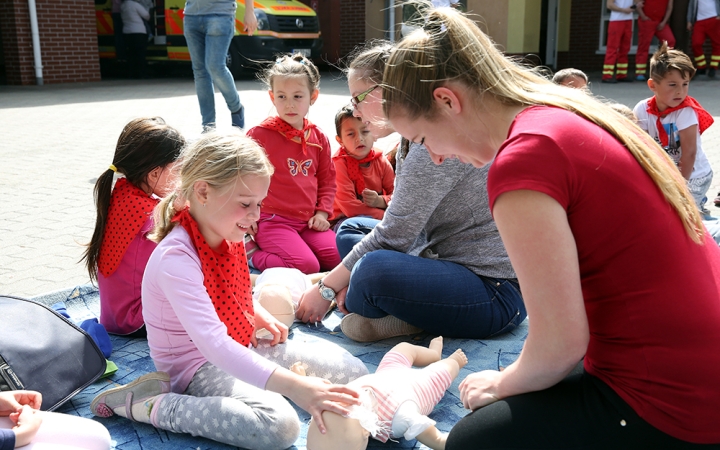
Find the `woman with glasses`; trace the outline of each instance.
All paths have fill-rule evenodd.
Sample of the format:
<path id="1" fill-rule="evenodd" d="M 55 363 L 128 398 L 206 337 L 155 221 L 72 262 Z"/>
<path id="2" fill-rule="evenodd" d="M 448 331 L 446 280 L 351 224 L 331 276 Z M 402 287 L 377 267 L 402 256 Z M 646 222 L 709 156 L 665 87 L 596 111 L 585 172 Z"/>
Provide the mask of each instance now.
<path id="1" fill-rule="evenodd" d="M 306 322 L 322 321 L 334 298 L 345 315 L 341 324 L 342 331 L 353 340 L 366 342 L 425 331 L 432 334 L 461 338 L 485 338 L 513 330 L 524 320 L 526 314 L 514 272 L 490 213 L 486 191 L 487 169 L 476 169 L 454 160 L 435 166 L 423 146 L 404 141 L 398 154 L 394 195 L 382 221 L 368 218 L 353 218 L 343 223 L 338 233 L 338 248 L 344 238 L 359 241 L 339 265 L 315 286 L 304 292 L 296 317 Z M 348 80 L 356 115 L 366 123 L 377 139 L 395 132 L 382 112 L 382 89 L 377 89 L 392 47 L 388 42 L 374 42 L 359 50 L 349 66 Z"/>

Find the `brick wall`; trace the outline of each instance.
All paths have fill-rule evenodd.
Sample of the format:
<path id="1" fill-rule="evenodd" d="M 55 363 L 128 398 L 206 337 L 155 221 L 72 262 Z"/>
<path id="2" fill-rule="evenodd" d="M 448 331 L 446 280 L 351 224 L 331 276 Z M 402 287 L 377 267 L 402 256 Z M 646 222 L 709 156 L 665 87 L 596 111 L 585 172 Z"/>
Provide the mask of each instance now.
<path id="1" fill-rule="evenodd" d="M 99 81 L 100 73 L 94 5 L 90 0 L 36 0 L 37 13 L 43 70 L 43 81 L 47 84 L 57 83 Z M 0 0 L 0 27 L 2 35 L 7 84 L 35 84 L 35 76 L 32 41 L 27 0 Z"/>
<path id="2" fill-rule="evenodd" d="M 27 13 L 27 3 L 19 0 L 2 0 L 0 4 L 0 28 L 3 45 L 6 80 L 7 84 L 29 84 L 34 83 L 33 57 L 29 17 Z"/>
<path id="3" fill-rule="evenodd" d="M 365 40 L 365 0 L 341 0 L 340 19 L 340 52 L 341 56 L 348 55 L 357 45 L 362 44 Z"/>
<path id="4" fill-rule="evenodd" d="M 558 68 L 574 67 L 587 72 L 596 72 L 602 70 L 604 55 L 596 55 L 599 44 L 599 29 L 601 14 L 601 8 L 599 2 L 585 0 L 579 1 L 572 1 L 569 46 L 569 52 L 558 52 Z"/>

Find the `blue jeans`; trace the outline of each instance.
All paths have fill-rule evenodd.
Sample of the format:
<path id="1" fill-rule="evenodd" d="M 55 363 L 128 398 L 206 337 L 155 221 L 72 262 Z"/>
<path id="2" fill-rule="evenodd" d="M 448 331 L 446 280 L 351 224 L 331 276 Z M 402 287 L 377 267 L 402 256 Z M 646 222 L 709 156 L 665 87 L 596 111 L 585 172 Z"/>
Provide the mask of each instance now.
<path id="1" fill-rule="evenodd" d="M 184 17 L 184 33 L 192 62 L 195 83 L 202 119 L 203 127 L 214 126 L 216 121 L 214 85 L 218 88 L 223 96 L 231 113 L 238 111 L 242 107 L 233 77 L 226 65 L 226 58 L 230 43 L 234 35 L 235 29 L 234 17 L 230 15 L 216 14 L 205 15 Z"/>
<path id="2" fill-rule="evenodd" d="M 336 243 L 341 259 L 345 258 L 357 243 L 363 239 L 381 221 L 367 216 L 357 216 L 344 220 L 336 231 Z"/>
<path id="3" fill-rule="evenodd" d="M 391 315 L 433 334 L 456 338 L 483 339 L 514 330 L 527 316 L 517 281 L 480 277 L 462 265 L 450 262 L 418 257 L 391 250 L 377 250 L 364 255 L 352 269 L 345 307 L 350 311 L 369 318 L 378 318 Z"/>

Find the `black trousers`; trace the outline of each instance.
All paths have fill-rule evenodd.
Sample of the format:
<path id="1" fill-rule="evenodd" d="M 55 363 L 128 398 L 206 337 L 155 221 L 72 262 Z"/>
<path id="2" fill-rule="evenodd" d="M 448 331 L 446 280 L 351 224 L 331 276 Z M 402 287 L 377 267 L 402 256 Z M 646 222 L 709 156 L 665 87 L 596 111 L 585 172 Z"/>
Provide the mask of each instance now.
<path id="1" fill-rule="evenodd" d="M 541 449 L 545 450 L 570 449 L 627 450 L 692 449 L 720 449 L 720 444 L 699 445 L 681 441 L 655 428 L 639 417 L 628 404 L 601 380 L 584 372 L 581 364 L 559 384 L 545 390 L 511 397 L 476 410 L 459 421 L 450 432 L 445 450 L 512 449 Z"/>
<path id="2" fill-rule="evenodd" d="M 147 76 L 147 72 L 146 53 L 148 41 L 148 35 L 144 33 L 134 33 L 130 34 L 125 34 L 124 36 L 128 52 L 128 60 L 130 76 L 135 77 L 142 78 Z"/>

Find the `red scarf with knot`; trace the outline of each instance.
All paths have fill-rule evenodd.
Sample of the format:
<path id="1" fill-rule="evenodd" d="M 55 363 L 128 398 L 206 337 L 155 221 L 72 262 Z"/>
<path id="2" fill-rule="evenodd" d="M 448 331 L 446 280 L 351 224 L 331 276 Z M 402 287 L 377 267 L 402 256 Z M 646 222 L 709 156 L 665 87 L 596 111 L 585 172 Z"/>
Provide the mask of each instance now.
<path id="1" fill-rule="evenodd" d="M 142 190 L 129 182 L 124 178 L 119 178 L 116 183 L 111 195 L 110 203 L 98 260 L 98 271 L 106 277 L 112 275 L 119 266 L 128 248 L 152 213 L 159 200 L 151 197 Z"/>
<path id="2" fill-rule="evenodd" d="M 195 220 L 190 214 L 187 207 L 176 214 L 172 220 L 183 226 L 189 235 L 198 253 L 204 278 L 203 283 L 221 321 L 226 325 L 229 336 L 242 345 L 247 346 L 250 342 L 255 329 L 254 311 L 251 293 L 251 285 L 246 255 L 243 243 L 229 243 L 223 240 L 218 251 L 213 250 L 202 235 Z"/>
<path id="3" fill-rule="evenodd" d="M 299 130 L 295 128 L 278 116 L 268 118 L 259 125 L 260 127 L 276 131 L 291 141 L 300 144 L 302 148 L 303 154 L 307 154 L 307 145 L 316 146 L 322 150 L 322 146 L 311 142 L 306 142 L 312 130 L 318 128 L 306 119 L 303 119 L 303 129 Z"/>
<path id="4" fill-rule="evenodd" d="M 360 170 L 360 164 L 368 163 L 383 156 L 383 154 L 373 149 L 363 158 L 359 160 L 351 156 L 344 147 L 340 147 L 338 153 L 332 158 L 334 162 L 343 157 L 346 161 L 348 175 L 355 185 L 356 193 L 359 197 L 362 197 L 362 193 L 366 186 L 365 181 Z"/>
<path id="5" fill-rule="evenodd" d="M 656 125 L 660 142 L 663 147 L 669 146 L 669 139 L 666 131 L 661 121 L 662 118 L 675 111 L 687 107 L 691 107 L 696 113 L 698 117 L 698 121 L 699 133 L 702 134 L 707 128 L 713 124 L 714 120 L 711 114 L 706 111 L 694 98 L 687 96 L 677 107 L 670 107 L 661 112 L 658 109 L 655 97 L 650 98 L 647 105 L 646 111 L 650 114 L 657 116 Z"/>

